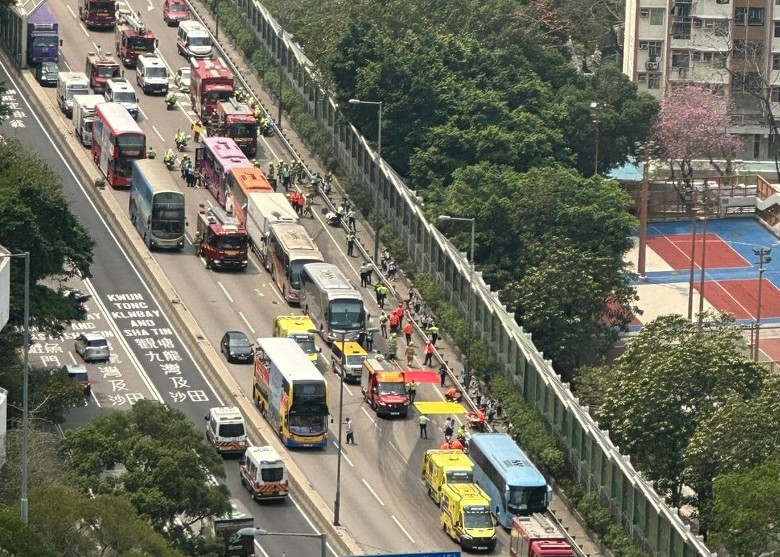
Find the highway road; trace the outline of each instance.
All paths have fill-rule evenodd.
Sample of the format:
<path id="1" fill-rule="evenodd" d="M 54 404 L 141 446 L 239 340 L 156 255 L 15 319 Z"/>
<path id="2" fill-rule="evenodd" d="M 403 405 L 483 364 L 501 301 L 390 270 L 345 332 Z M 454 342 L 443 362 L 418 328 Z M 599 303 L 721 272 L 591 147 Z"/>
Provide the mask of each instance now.
<path id="1" fill-rule="evenodd" d="M 64 187 L 76 213 L 97 239 L 96 258 L 91 285 L 96 295 L 94 303 L 114 335 L 111 342 L 123 348 L 128 363 L 121 372 L 140 387 L 149 386 L 142 396 L 157 398 L 183 411 L 196 425 L 201 423 L 208 407 L 221 403 L 205 375 L 187 351 L 177 333 L 123 251 L 122 243 L 113 237 L 65 162 L 71 157 L 52 148 L 30 113 L 12 132 L 33 149 L 63 177 Z M 426 449 L 437 447 L 444 439 L 420 440 L 414 412 L 407 420 L 379 420 L 362 402 L 359 387 L 347 386 L 344 393 L 344 415 L 354 421 L 356 444 L 343 449 L 341 522 L 369 553 L 434 551 L 453 550 L 455 544 L 440 530 L 436 506 L 428 499 L 419 478 L 423 455 Z M 181 302 L 192 314 L 214 347 L 226 329 L 242 329 L 251 337 L 270 336 L 274 316 L 301 312 L 286 305 L 266 273 L 254 259 L 245 273 L 209 272 L 187 244 L 182 253 L 156 253 L 151 254 L 177 289 Z M 75 0 L 50 5 L 59 20 L 63 40 L 61 70 L 82 71 L 86 54 L 100 44 L 106 52 L 113 50 L 113 33 L 88 31 L 77 21 Z M 179 95 L 180 110 L 167 112 L 162 97 L 146 97 L 139 90 L 141 113 L 139 121 L 151 144 L 160 155 L 173 144 L 175 129 L 188 129 L 195 116 L 185 95 Z M 332 505 L 335 497 L 337 423 L 331 423 L 331 441 L 325 451 L 290 451 L 291 458 L 300 466 L 323 499 Z M 305 519 L 293 504 L 259 507 L 249 501 L 237 480 L 237 463 L 227 462 L 227 486 L 251 508 L 258 508 L 256 524 L 270 531 L 306 531 Z M 327 260 L 340 266 L 357 285 L 359 258 L 346 258 L 343 232 L 324 226 L 318 210 L 314 219 L 306 219 L 304 224 Z M 187 62 L 176 53 L 175 30 L 164 25 L 158 0 L 153 4 L 134 0 L 122 6 L 139 12 L 160 40 L 159 51 L 172 72 Z M 187 201 L 191 240 L 198 204 L 215 202 L 207 191 L 188 189 L 175 173 Z M 276 138 L 263 138 L 258 156 L 265 169 L 271 160 L 290 159 Z M 316 540 L 282 541 L 276 537 L 262 544 L 272 556 L 297 548 L 310 551 Z M 325 345 L 319 366 L 329 381 L 331 412 L 337 411 L 339 380 L 328 368 L 329 352 Z M 251 366 L 227 365 L 248 398 L 251 394 Z M 44 115 L 60 133 L 73 134 L 72 122 L 57 112 Z M 424 386 L 417 398 L 441 400 L 441 391 L 435 386 Z M 380 313 L 367 289 L 365 298 L 372 316 Z M 114 191 L 121 207 L 127 207 L 127 191 Z M 54 89 L 37 89 L 36 93 L 54 99 Z M 130 82 L 135 84 L 134 70 L 124 70 Z"/>

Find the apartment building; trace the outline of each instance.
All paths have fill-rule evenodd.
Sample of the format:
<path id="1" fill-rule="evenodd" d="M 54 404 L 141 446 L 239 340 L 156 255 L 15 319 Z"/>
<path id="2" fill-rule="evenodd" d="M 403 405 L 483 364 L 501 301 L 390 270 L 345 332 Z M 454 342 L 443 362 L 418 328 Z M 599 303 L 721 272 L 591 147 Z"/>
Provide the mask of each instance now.
<path id="1" fill-rule="evenodd" d="M 623 71 L 638 84 L 640 92 L 647 92 L 660 99 L 667 91 L 685 84 L 697 84 L 729 96 L 732 101 L 731 130 L 743 140 L 743 147 L 736 157 L 747 160 L 765 160 L 773 158 L 777 146 L 769 134 L 769 109 L 780 119 L 780 0 L 627 0 L 625 26 Z"/>

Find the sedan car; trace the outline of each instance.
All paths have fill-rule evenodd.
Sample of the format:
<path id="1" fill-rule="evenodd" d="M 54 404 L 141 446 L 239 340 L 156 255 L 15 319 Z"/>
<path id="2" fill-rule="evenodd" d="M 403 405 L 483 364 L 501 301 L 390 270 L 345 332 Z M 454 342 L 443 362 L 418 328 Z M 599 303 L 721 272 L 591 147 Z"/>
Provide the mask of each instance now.
<path id="1" fill-rule="evenodd" d="M 91 383 L 88 376 L 87 368 L 82 364 L 67 364 L 62 367 L 63 371 L 65 371 L 71 379 L 80 382 L 83 388 L 85 396 L 89 396 L 91 393 Z"/>
<path id="2" fill-rule="evenodd" d="M 174 84 L 178 87 L 180 91 L 185 93 L 189 92 L 190 85 L 191 67 L 182 67 L 177 70 L 175 76 L 174 80 Z"/>
<path id="3" fill-rule="evenodd" d="M 220 345 L 221 352 L 224 354 L 228 362 L 235 363 L 250 363 L 253 361 L 254 351 L 253 347 L 246 335 L 242 332 L 238 331 L 228 331 L 223 335 Z"/>
<path id="4" fill-rule="evenodd" d="M 177 26 L 182 21 L 189 19 L 190 15 L 188 7 L 183 0 L 165 0 L 163 7 L 163 18 L 166 24 L 170 26 Z"/>
<path id="5" fill-rule="evenodd" d="M 107 341 L 105 337 L 98 333 L 82 333 L 74 340 L 74 349 L 82 358 L 86 363 L 97 361 L 108 361 L 110 358 L 110 349 Z"/>
<path id="6" fill-rule="evenodd" d="M 59 69 L 56 63 L 52 62 L 43 62 L 36 70 L 36 79 L 42 86 L 55 87 L 57 84 L 59 73 Z"/>

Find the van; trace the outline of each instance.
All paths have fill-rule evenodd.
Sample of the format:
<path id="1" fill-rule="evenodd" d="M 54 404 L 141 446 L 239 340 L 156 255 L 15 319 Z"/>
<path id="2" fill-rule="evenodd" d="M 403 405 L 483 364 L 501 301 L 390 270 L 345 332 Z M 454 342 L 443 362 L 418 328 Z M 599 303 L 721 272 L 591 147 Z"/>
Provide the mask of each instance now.
<path id="1" fill-rule="evenodd" d="M 73 110 L 73 96 L 89 94 L 89 81 L 85 73 L 78 72 L 60 72 L 58 77 L 57 88 L 57 102 L 60 109 L 68 118 L 72 118 Z"/>
<path id="2" fill-rule="evenodd" d="M 206 58 L 211 56 L 212 52 L 212 46 L 211 37 L 207 29 L 201 23 L 191 20 L 180 22 L 177 35 L 177 49 L 180 55 L 183 55 L 187 59 L 192 57 L 199 58 Z"/>
<path id="3" fill-rule="evenodd" d="M 168 80 L 169 76 L 166 66 L 158 55 L 154 54 L 144 54 L 137 57 L 136 72 L 137 84 L 146 95 L 155 94 L 167 94 L 169 86 Z"/>
<path id="4" fill-rule="evenodd" d="M 253 499 L 258 500 L 285 499 L 289 493 L 289 488 L 286 468 L 281 458 L 274 448 L 270 446 L 252 446 L 247 449 L 244 456 L 241 460 L 239 466 L 240 479 L 242 484 L 249 492 Z"/>
<path id="5" fill-rule="evenodd" d="M 427 489 L 429 496 L 438 504 L 440 500 L 441 489 L 446 484 L 466 484 L 473 483 L 473 463 L 462 450 L 451 450 L 431 449 L 426 452 L 423 462 L 422 479 Z"/>
<path id="6" fill-rule="evenodd" d="M 312 363 L 316 365 L 321 348 L 316 347 L 314 336 L 316 334 L 309 332 L 314 329 L 314 324 L 308 316 L 293 315 L 287 316 L 278 316 L 274 319 L 273 326 L 273 337 L 290 338 L 296 341 Z"/>
<path id="7" fill-rule="evenodd" d="M 207 423 L 206 428 L 206 437 L 210 444 L 221 454 L 242 454 L 247 450 L 248 442 L 244 418 L 237 407 L 212 407 L 205 418 Z"/>
<path id="8" fill-rule="evenodd" d="M 339 341 L 334 341 L 331 347 L 331 364 L 333 371 L 340 374 L 345 382 L 353 382 L 357 384 L 361 383 L 363 364 L 368 355 L 361 345 L 353 341 L 348 341 L 343 343 Z"/>
<path id="9" fill-rule="evenodd" d="M 491 500 L 485 491 L 475 484 L 454 484 L 444 486 L 441 493 L 440 512 L 440 523 L 447 534 L 460 544 L 462 549 L 469 551 L 480 550 L 491 552 L 495 549 L 497 540 L 494 516 L 491 513 Z"/>
<path id="10" fill-rule="evenodd" d="M 131 116 L 137 120 L 139 112 L 138 101 L 136 93 L 126 78 L 112 78 L 107 81 L 104 95 L 107 102 L 113 102 L 121 105 L 128 110 Z"/>

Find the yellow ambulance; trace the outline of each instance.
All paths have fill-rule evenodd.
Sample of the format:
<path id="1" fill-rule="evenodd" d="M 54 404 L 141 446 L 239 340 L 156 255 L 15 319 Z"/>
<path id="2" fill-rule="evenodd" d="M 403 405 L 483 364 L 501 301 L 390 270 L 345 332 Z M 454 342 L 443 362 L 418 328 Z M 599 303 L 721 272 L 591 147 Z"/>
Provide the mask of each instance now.
<path id="1" fill-rule="evenodd" d="M 438 504 L 440 500 L 440 494 L 442 487 L 446 484 L 470 484 L 474 482 L 473 475 L 473 463 L 462 450 L 451 450 L 431 449 L 426 452 L 423 463 L 422 478 L 430 497 Z"/>
<path id="2" fill-rule="evenodd" d="M 440 523 L 447 534 L 460 544 L 463 550 L 473 550 L 494 551 L 497 542 L 495 521 L 491 513 L 491 499 L 477 484 L 446 484 L 441 488 L 440 501 Z"/>

